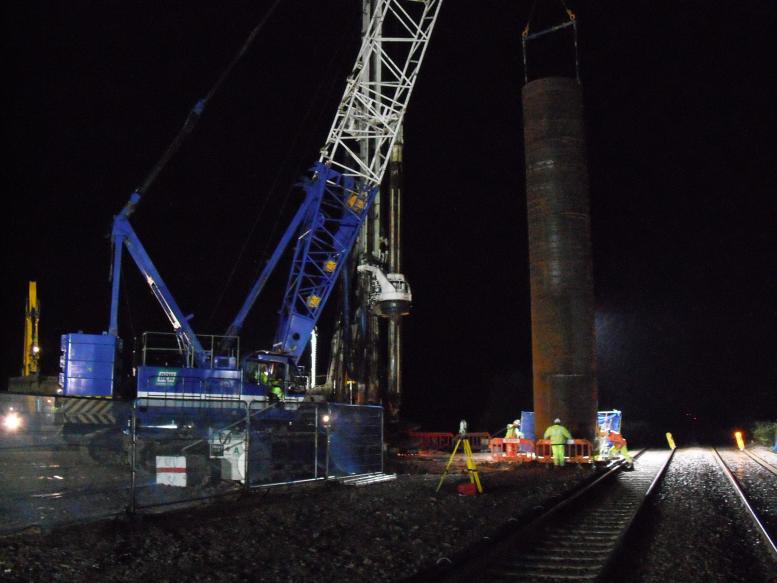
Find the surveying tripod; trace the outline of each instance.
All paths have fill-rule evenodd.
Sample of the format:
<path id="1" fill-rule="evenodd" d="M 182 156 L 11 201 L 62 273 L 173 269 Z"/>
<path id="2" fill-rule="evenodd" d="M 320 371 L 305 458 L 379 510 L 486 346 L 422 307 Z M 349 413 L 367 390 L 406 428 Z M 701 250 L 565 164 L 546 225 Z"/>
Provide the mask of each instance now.
<path id="1" fill-rule="evenodd" d="M 435 491 L 435 493 L 439 492 L 442 485 L 449 472 L 450 467 L 458 450 L 459 446 L 463 444 L 463 449 L 465 456 L 470 482 L 476 485 L 478 493 L 483 493 L 483 489 L 481 484 L 477 467 L 474 461 L 471 446 L 468 435 L 466 422 L 462 420 L 460 424 L 460 428 L 456 443 Z"/>

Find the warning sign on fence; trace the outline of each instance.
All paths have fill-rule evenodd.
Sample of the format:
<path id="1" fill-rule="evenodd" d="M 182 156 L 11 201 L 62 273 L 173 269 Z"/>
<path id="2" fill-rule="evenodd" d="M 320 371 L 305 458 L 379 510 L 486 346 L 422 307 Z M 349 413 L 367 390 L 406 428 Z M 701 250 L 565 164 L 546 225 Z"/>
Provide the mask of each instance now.
<path id="1" fill-rule="evenodd" d="M 165 485 L 181 487 L 186 487 L 186 456 L 156 456 L 156 483 L 159 485 Z"/>

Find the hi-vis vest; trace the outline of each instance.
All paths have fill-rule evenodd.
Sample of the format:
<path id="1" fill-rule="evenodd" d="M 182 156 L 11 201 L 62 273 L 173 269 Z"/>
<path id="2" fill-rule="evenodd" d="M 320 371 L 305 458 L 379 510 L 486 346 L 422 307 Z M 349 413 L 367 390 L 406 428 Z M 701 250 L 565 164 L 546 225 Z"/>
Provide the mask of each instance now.
<path id="1" fill-rule="evenodd" d="M 550 439 L 552 445 L 560 445 L 565 443 L 567 439 L 571 439 L 571 435 L 567 429 L 563 426 L 558 424 L 554 424 L 546 429 L 544 436 L 545 439 Z"/>
<path id="2" fill-rule="evenodd" d="M 613 445 L 613 447 L 618 448 L 626 446 L 627 442 L 625 438 L 619 433 L 611 431 L 608 435 L 608 439 Z"/>

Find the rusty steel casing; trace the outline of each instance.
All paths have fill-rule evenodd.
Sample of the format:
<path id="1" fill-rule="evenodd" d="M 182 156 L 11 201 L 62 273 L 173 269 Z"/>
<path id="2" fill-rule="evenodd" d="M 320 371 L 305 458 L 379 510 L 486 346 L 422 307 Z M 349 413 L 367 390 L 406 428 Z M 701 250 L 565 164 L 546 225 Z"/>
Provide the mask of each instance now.
<path id="1" fill-rule="evenodd" d="M 569 78 L 551 77 L 535 80 L 525 85 L 522 92 L 524 129 L 530 270 L 533 380 L 535 424 L 538 438 L 557 416 L 575 437 L 593 440 L 596 426 L 597 394 L 595 371 L 594 307 L 590 228 L 589 186 L 585 148 L 582 92 L 578 81 Z"/>

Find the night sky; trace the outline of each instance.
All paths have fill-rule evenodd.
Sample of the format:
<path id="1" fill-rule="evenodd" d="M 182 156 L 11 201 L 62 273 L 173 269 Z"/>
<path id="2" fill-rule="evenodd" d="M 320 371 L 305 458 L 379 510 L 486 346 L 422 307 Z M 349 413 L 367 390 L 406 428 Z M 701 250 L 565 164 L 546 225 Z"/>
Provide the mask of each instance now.
<path id="1" fill-rule="evenodd" d="M 777 42 L 777 4 L 765 0 L 740 2 L 570 2 L 579 19 L 581 76 L 585 97 L 591 193 L 600 408 L 622 408 L 626 425 L 644 420 L 658 433 L 671 430 L 688 436 L 777 416 L 777 264 Z M 157 160 L 198 98 L 204 95 L 272 2 L 20 2 L 3 4 L 5 191 L 2 375 L 17 376 L 21 365 L 23 314 L 27 280 L 37 280 L 42 303 L 43 373 L 57 374 L 59 334 L 72 331 L 101 332 L 109 325 L 110 222 Z M 407 114 L 405 129 L 404 270 L 414 290 L 414 314 L 406 319 L 405 415 L 431 429 L 452 431 L 462 415 L 484 431 L 497 429 L 487 411 L 531 409 L 531 376 L 528 259 L 520 91 L 523 81 L 520 35 L 532 3 L 503 0 L 446 0 Z M 219 94 L 210 103 L 197 130 L 146 197 L 131 222 L 198 333 L 224 332 L 301 197 L 290 188 L 318 155 L 359 44 L 360 0 L 283 1 Z M 121 335 L 127 339 L 145 330 L 168 330 L 161 312 L 127 258 Z M 287 264 L 280 267 L 245 327 L 242 349 L 270 347 Z M 562 17 L 554 3 L 540 3 L 536 18 Z M 324 317 L 324 331 L 337 308 L 333 299 Z"/>

